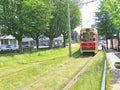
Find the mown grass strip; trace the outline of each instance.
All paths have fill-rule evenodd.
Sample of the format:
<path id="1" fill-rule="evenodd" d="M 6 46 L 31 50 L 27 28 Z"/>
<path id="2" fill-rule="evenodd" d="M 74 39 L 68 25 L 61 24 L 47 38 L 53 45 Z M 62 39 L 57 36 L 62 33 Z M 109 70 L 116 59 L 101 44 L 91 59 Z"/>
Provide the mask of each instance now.
<path id="1" fill-rule="evenodd" d="M 53 60 L 57 58 L 64 57 L 66 57 L 66 55 L 60 55 L 62 56 L 53 57 L 49 59 L 45 60 L 38 61 L 36 62 L 27 63 L 23 64 L 25 63 L 21 63 L 18 65 L 14 65 L 10 67 L 1 68 L 0 71 L 0 78 L 8 76 L 14 74 L 18 73 L 22 71 L 24 71 L 32 67 L 34 66 L 32 65 L 46 63 L 48 61 Z M 14 68 L 14 69 L 13 70 L 13 68 Z M 4 71 L 4 72 L 3 73 L 3 71 Z"/>
<path id="2" fill-rule="evenodd" d="M 55 57 L 61 55 L 68 55 L 68 48 L 60 48 L 58 49 L 49 50 L 34 52 L 36 53 L 30 53 L 20 54 L 22 55 L 17 54 L 15 55 L 11 54 L 0 56 L 0 68 L 5 67 L 11 66 L 16 64 L 25 63 L 35 62 L 48 59 L 52 57 Z M 74 52 L 76 50 L 75 46 L 72 51 Z"/>
<path id="3" fill-rule="evenodd" d="M 68 90 L 77 80 L 89 67 L 92 63 L 93 61 L 94 60 L 90 59 L 81 70 L 77 73 L 75 77 L 73 77 L 73 79 L 62 89 L 64 90 Z"/>
<path id="4" fill-rule="evenodd" d="M 8 90 L 13 90 L 14 88 L 18 88 L 18 87 L 30 82 L 38 78 L 39 77 L 44 75 L 50 72 L 60 64 L 64 63 L 70 60 L 68 56 L 66 57 L 62 57 L 62 59 L 60 58 L 56 58 L 53 60 L 48 61 L 48 62 L 40 64 L 38 63 L 39 64 L 35 64 L 31 67 L 26 70 L 23 70 L 23 71 L 16 74 L 11 75 L 5 78 L 1 78 L 0 81 L 1 84 L 2 82 L 5 86 L 8 81 L 9 83 L 6 87 L 3 87 Z M 11 83 L 16 87 L 11 87 L 9 84 Z"/>
<path id="5" fill-rule="evenodd" d="M 53 59 L 48 61 L 48 62 L 40 64 L 41 63 L 32 64 L 34 65 L 30 68 L 26 70 L 24 70 L 18 74 L 18 73 L 13 75 L 7 76 L 9 77 L 1 78 L 0 81 L 0 90 L 16 90 L 17 88 L 21 88 L 20 87 L 32 82 L 36 80 L 40 77 L 42 77 L 53 71 L 62 64 L 64 64 L 72 60 L 74 60 L 74 57 L 71 58 L 67 56 L 59 58 L 53 58 Z M 18 64 L 19 58 L 21 61 L 23 57 L 24 61 L 24 62 L 28 62 L 26 64 L 30 64 L 29 62 L 35 62 L 37 61 L 36 58 L 40 58 L 41 57 L 37 54 L 36 53 L 37 57 L 36 55 L 33 60 L 31 58 L 31 61 L 25 60 L 26 55 L 26 53 L 24 57 L 24 55 L 18 55 L 18 58 L 16 56 L 14 57 L 13 55 L 13 58 L 10 56 L 10 58 L 9 57 L 8 55 L 7 57 L 6 55 L 5 60 L 2 60 L 1 59 L 1 63 L 3 61 L 4 65 L 3 66 L 2 64 L 0 69 L 7 68 L 5 69 L 9 69 L 6 67 L 13 67 L 15 65 L 20 65 Z M 76 51 L 78 48 L 78 47 L 72 50 Z M 65 50 L 64 52 L 65 48 L 62 52 L 64 54 L 65 54 Z M 34 56 L 34 52 L 33 54 L 30 55 L 33 56 Z M 27 58 L 29 55 L 30 54 L 27 54 Z M 56 52 L 53 54 L 56 55 Z M 22 67 L 24 64 L 22 65 L 20 66 Z M 13 60 L 16 59 L 17 58 L 17 59 L 18 60 Z M 2 55 L 2 59 L 3 59 L 3 57 Z M 16 67 L 12 68 L 15 69 L 15 68 Z M 21 58 L 19 57 L 22 56 Z M 59 54 L 61 54 L 60 52 Z M 10 59 L 10 60 L 10 61 L 8 60 Z M 12 59 L 13 59 L 12 61 L 11 59 Z M 52 55 L 51 56 L 52 58 Z"/>
<path id="6" fill-rule="evenodd" d="M 17 72 L 22 71 L 22 69 L 25 69 L 30 67 L 34 64 L 38 63 L 47 62 L 48 60 L 52 60 L 52 59 L 64 56 L 67 56 L 68 55 L 68 51 L 67 49 L 69 48 L 58 48 L 60 49 L 56 49 L 45 51 L 47 50 L 33 53 L 28 53 L 20 55 L 16 54 L 18 55 L 8 54 L 10 55 L 4 55 L 0 57 L 0 77 L 5 76 L 5 75 Z M 74 53 L 77 48 L 78 50 L 78 45 L 76 49 L 76 47 L 72 48 L 72 50 Z"/>
<path id="7" fill-rule="evenodd" d="M 107 59 L 107 67 L 106 80 L 106 90 L 112 90 L 111 81 L 112 81 L 111 78 L 112 77 L 111 68 L 109 67 L 109 63 Z"/>
<path id="8" fill-rule="evenodd" d="M 80 77 L 76 83 L 71 87 L 70 88 L 69 90 L 100 90 L 101 86 L 102 75 L 103 71 L 104 61 L 105 57 L 104 59 L 104 54 L 101 50 L 94 58 L 93 60 L 95 61 L 93 63 L 86 72 L 81 76 Z"/>
<path id="9" fill-rule="evenodd" d="M 38 77 L 40 78 L 38 79 L 34 82 L 25 86 L 25 87 L 19 89 L 26 90 L 34 90 L 32 89 L 37 90 L 41 90 L 39 89 L 44 90 L 62 90 L 63 87 L 71 80 L 74 75 L 76 75 L 77 72 L 88 62 L 91 57 L 86 57 L 88 58 L 83 58 L 75 59 L 71 60 L 67 63 L 62 64 L 51 72 L 52 73 L 49 73 L 42 77 Z"/>

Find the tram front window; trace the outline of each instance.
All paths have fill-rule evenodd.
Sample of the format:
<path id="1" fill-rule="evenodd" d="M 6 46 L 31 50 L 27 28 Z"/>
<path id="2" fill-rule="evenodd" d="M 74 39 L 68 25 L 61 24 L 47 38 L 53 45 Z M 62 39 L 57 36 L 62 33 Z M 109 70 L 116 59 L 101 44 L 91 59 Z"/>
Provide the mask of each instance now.
<path id="1" fill-rule="evenodd" d="M 84 31 L 83 36 L 85 42 L 89 42 L 93 41 L 93 32 L 85 32 Z"/>

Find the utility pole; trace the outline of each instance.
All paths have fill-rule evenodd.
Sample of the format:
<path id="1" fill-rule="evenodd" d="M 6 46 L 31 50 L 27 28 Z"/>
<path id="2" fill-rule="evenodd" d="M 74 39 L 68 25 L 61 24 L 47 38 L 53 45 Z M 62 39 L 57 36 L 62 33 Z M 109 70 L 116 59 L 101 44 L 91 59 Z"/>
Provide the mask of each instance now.
<path id="1" fill-rule="evenodd" d="M 71 45 L 71 31 L 70 18 L 70 11 L 69 4 L 69 0 L 67 0 L 67 6 L 68 18 L 68 25 L 69 37 L 69 56 L 72 56 Z"/>

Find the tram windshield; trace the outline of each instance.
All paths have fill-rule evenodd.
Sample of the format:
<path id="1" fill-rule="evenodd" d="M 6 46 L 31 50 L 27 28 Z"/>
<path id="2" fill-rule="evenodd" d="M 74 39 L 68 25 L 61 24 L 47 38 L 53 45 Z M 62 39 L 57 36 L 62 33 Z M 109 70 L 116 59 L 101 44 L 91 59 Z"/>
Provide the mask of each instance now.
<path id="1" fill-rule="evenodd" d="M 83 36 L 85 42 L 89 42 L 93 41 L 93 32 L 85 32 L 84 31 Z"/>

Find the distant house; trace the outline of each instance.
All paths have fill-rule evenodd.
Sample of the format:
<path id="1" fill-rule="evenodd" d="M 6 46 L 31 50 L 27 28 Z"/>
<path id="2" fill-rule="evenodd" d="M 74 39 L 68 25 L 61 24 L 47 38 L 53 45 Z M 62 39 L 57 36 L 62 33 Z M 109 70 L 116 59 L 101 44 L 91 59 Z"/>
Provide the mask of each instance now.
<path id="1" fill-rule="evenodd" d="M 18 41 L 11 35 L 3 35 L 5 36 L 1 36 L 0 39 L 0 46 L 3 45 L 10 45 L 17 46 L 18 45 Z"/>
<path id="2" fill-rule="evenodd" d="M 22 39 L 22 45 L 28 45 L 31 46 L 29 45 L 35 46 L 35 40 L 34 39 L 29 37 L 26 37 Z"/>
<path id="3" fill-rule="evenodd" d="M 18 41 L 15 39 L 16 38 L 11 35 L 3 35 L 5 36 L 1 36 L 0 39 L 0 46 L 5 46 L 9 45 L 18 47 Z M 22 43 L 23 47 L 25 45 L 31 46 L 35 46 L 36 44 L 35 40 L 29 37 L 26 37 L 22 39 Z M 53 46 L 61 46 L 63 42 L 63 36 L 62 35 L 56 38 L 54 38 L 54 41 Z M 39 46 L 49 46 L 49 38 L 45 37 L 44 38 L 40 38 L 39 41 Z"/>
<path id="4" fill-rule="evenodd" d="M 54 38 L 53 42 L 53 46 L 62 46 L 63 42 L 63 35 L 60 36 L 56 38 Z M 50 42 L 48 37 L 43 37 L 45 38 L 40 38 L 40 40 L 39 45 L 42 46 L 49 46 L 49 44 Z"/>

